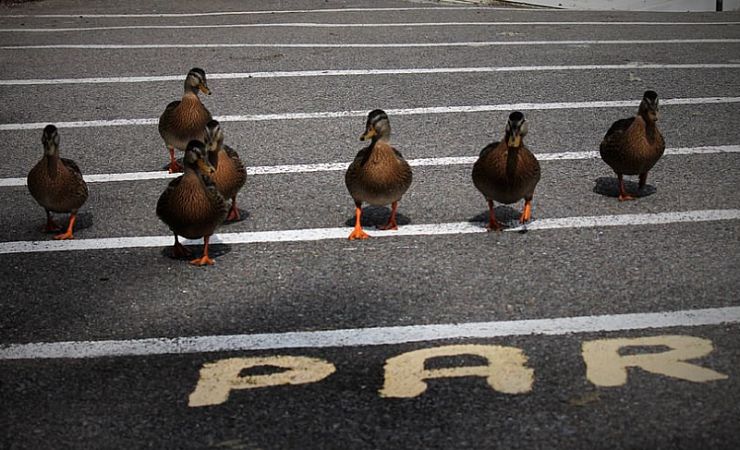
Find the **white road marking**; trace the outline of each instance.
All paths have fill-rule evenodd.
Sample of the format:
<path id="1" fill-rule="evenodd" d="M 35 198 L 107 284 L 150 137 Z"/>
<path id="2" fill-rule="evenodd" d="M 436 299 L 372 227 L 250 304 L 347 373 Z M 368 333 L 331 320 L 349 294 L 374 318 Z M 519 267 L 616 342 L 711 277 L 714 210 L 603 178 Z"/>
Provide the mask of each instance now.
<path id="1" fill-rule="evenodd" d="M 4 15 L 5 18 L 156 18 L 189 17 L 227 16 L 254 15 L 293 14 L 318 13 L 370 12 L 385 12 L 427 10 L 447 11 L 468 10 L 486 11 L 489 10 L 532 10 L 527 8 L 496 8 L 490 7 L 482 8 L 470 6 L 455 7 L 453 6 L 446 6 L 444 7 L 397 7 L 375 8 L 339 8 L 284 10 L 222 11 L 195 13 L 161 13 L 139 14 L 30 14 Z"/>
<path id="2" fill-rule="evenodd" d="M 528 21 L 524 22 L 481 21 L 477 22 L 414 22 L 392 23 L 327 23 L 305 22 L 277 23 L 219 24 L 200 25 L 196 24 L 186 25 L 138 25 L 116 26 L 42 28 L 14 28 L 0 29 L 0 32 L 19 32 L 42 33 L 125 30 L 160 30 L 183 29 L 212 29 L 235 28 L 385 28 L 412 27 L 489 26 L 636 26 L 730 26 L 740 24 L 736 21 L 716 22 L 664 22 L 628 21 L 624 22 L 614 21 L 585 21 L 581 22 L 563 21 Z"/>
<path id="3" fill-rule="evenodd" d="M 98 19 L 152 17 L 201 17 L 224 16 L 239 16 L 285 14 L 310 14 L 333 13 L 362 12 L 384 12 L 407 11 L 456 11 L 465 10 L 482 12 L 491 11 L 526 11 L 533 12 L 532 8 L 499 8 L 487 6 L 483 8 L 472 6 L 422 6 L 418 7 L 368 8 L 335 8 L 313 9 L 297 9 L 258 11 L 217 11 L 197 13 L 126 14 L 5 14 L 4 18 L 47 18 Z M 542 12 L 556 12 L 561 10 L 554 9 Z"/>
<path id="4" fill-rule="evenodd" d="M 495 41 L 400 43 L 209 43 L 147 44 L 52 44 L 0 46 L 0 50 L 58 49 L 160 49 L 184 48 L 188 49 L 199 48 L 359 48 L 422 48 L 445 47 L 478 47 L 501 46 L 551 46 L 628 45 L 686 44 L 725 44 L 740 43 L 740 39 L 730 38 L 718 39 L 664 39 L 642 40 L 638 39 L 628 40 L 585 40 L 519 41 Z"/>
<path id="5" fill-rule="evenodd" d="M 166 18 L 189 17 L 230 16 L 253 15 L 298 14 L 362 12 L 397 12 L 431 10 L 440 11 L 474 10 L 478 12 L 521 11 L 533 13 L 547 13 L 573 11 L 568 9 L 548 9 L 534 10 L 530 8 L 514 7 L 496 7 L 460 6 L 426 7 L 420 6 L 418 7 L 392 7 L 370 8 L 337 8 L 315 9 L 280 10 L 225 11 L 220 11 L 193 13 L 166 13 L 132 14 L 91 14 L 87 13 L 77 14 L 9 14 L 2 17 L 7 18 L 129 18 Z M 650 11 L 652 14 L 671 11 Z"/>
<path id="6" fill-rule="evenodd" d="M 553 336 L 575 333 L 589 333 L 732 324 L 740 323 L 740 307 L 715 308 L 659 312 L 619 314 L 488 322 L 399 326 L 295 332 L 252 334 L 199 336 L 120 340 L 48 342 L 0 345 L 0 360 L 71 358 L 88 358 L 245 351 L 310 348 L 338 348 L 362 346 L 395 345 L 407 343 L 456 339 L 490 338 L 514 336 L 548 335 Z"/>
<path id="7" fill-rule="evenodd" d="M 639 104 L 639 100 L 621 100 L 619 101 L 595 101 L 540 103 L 521 103 L 490 105 L 450 106 L 409 108 L 397 109 L 384 109 L 390 115 L 412 115 L 491 112 L 495 111 L 532 110 L 579 109 L 600 108 L 634 107 Z M 287 113 L 215 116 L 214 119 L 223 122 L 251 122 L 281 120 L 326 119 L 353 117 L 366 117 L 368 110 L 356 110 L 354 111 L 316 112 L 306 113 Z M 147 118 L 145 119 L 126 119 L 53 122 L 59 128 L 79 128 L 138 125 L 154 125 L 158 124 L 158 118 Z M 702 97 L 698 98 L 685 98 L 661 99 L 661 106 L 679 105 L 715 104 L 736 103 L 740 102 L 740 97 Z M 0 124 L 0 131 L 43 129 L 49 122 L 37 122 L 33 123 L 20 123 Z"/>
<path id="8" fill-rule="evenodd" d="M 248 175 L 258 175 L 339 171 L 345 170 L 351 162 L 303 164 L 247 167 Z M 141 172 L 83 175 L 87 183 L 132 181 L 173 178 L 182 175 L 178 173 L 171 174 L 166 171 L 152 171 L 150 172 Z M 710 146 L 683 148 L 669 148 L 665 149 L 665 155 L 703 155 L 727 153 L 740 153 L 740 145 L 726 145 L 722 146 Z M 431 166 L 472 165 L 476 160 L 478 156 L 464 156 L 462 157 L 446 157 L 409 159 L 408 163 L 412 166 Z M 564 152 L 536 153 L 539 161 L 592 159 L 600 157 L 598 151 L 583 151 L 579 152 Z M 18 177 L 16 178 L 0 178 L 0 187 L 26 186 L 26 177 Z"/>
<path id="9" fill-rule="evenodd" d="M 208 73 L 208 80 L 221 79 L 282 78 L 305 77 L 338 76 L 397 75 L 414 75 L 464 73 L 523 72 L 554 71 L 607 70 L 650 70 L 727 69 L 740 69 L 740 63 L 679 64 L 628 63 L 626 64 L 600 65 L 563 65 L 484 67 L 413 68 L 383 69 L 346 69 L 324 70 L 288 71 L 228 73 Z M 115 77 L 68 78 L 52 79 L 22 79 L 0 80 L 0 86 L 81 84 L 124 83 L 142 83 L 172 81 L 183 81 L 183 74 L 176 75 Z"/>
<path id="10" fill-rule="evenodd" d="M 694 211 L 596 216 L 582 216 L 559 218 L 537 219 L 524 226 L 509 227 L 507 231 L 567 229 L 620 226 L 637 226 L 697 222 L 735 220 L 740 219 L 740 209 L 726 209 L 724 210 L 698 210 Z M 108 238 L 97 238 L 61 241 L 50 240 L 38 241 L 20 241 L 0 242 L 0 254 L 4 254 L 132 248 L 165 247 L 174 244 L 172 235 L 165 236 L 143 236 Z M 315 241 L 339 239 L 347 239 L 352 227 L 325 228 L 223 233 L 213 235 L 209 243 L 238 244 Z M 394 231 L 365 230 L 373 237 L 389 237 L 466 234 L 487 232 L 482 223 L 458 222 L 452 223 L 405 225 Z M 202 239 L 180 241 L 187 245 L 198 245 Z"/>

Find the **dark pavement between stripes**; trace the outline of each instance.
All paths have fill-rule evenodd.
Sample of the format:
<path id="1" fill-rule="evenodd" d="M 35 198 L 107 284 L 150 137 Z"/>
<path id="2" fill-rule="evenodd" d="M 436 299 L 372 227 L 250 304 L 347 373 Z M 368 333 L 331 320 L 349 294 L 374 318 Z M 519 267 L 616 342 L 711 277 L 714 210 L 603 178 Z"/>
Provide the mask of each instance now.
<path id="1" fill-rule="evenodd" d="M 49 0 L 0 6 L 0 131 L 3 159 L 0 169 L 0 448 L 158 448 L 177 449 L 398 448 L 727 449 L 740 447 L 740 310 L 740 203 L 737 194 L 740 184 L 740 13 L 587 12 L 402 0 L 353 0 L 124 2 Z M 360 148 L 366 111 L 436 107 L 435 112 L 390 114 L 394 145 L 409 159 L 430 158 L 431 166 L 414 166 L 414 183 L 399 205 L 400 227 L 477 225 L 486 220 L 486 202 L 472 184 L 469 164 L 452 164 L 441 157 L 475 157 L 485 145 L 502 137 L 508 113 L 495 105 L 521 104 L 530 126 L 526 142 L 536 155 L 595 151 L 612 121 L 634 114 L 644 90 L 656 89 L 662 102 L 660 126 L 668 147 L 681 152 L 664 156 L 649 174 L 647 194 L 632 202 L 617 202 L 615 174 L 598 158 L 541 160 L 542 178 L 534 194 L 532 227 L 521 232 L 393 236 L 350 242 L 343 238 L 280 241 L 289 230 L 351 230 L 354 208 L 344 184 L 344 171 L 298 169 L 297 164 L 349 163 Z M 168 179 L 110 181 L 106 175 L 161 171 L 169 157 L 154 123 L 136 124 L 138 119 L 156 119 L 167 103 L 180 98 L 185 73 L 194 66 L 205 68 L 213 95 L 202 100 L 215 116 L 232 116 L 222 122 L 227 144 L 238 150 L 248 167 L 290 166 L 291 173 L 251 174 L 238 200 L 245 220 L 220 227 L 217 233 L 266 233 L 266 242 L 213 245 L 214 267 L 198 268 L 171 257 L 170 231 L 155 215 L 155 205 Z M 85 174 L 101 174 L 79 216 L 76 241 L 130 237 L 124 247 L 51 251 L 9 253 L 12 245 L 36 246 L 52 237 L 39 231 L 45 214 L 20 182 L 42 154 L 40 127 L 47 123 L 86 122 L 59 127 L 61 156 L 76 160 Z M 66 44 L 192 44 L 213 47 L 113 49 L 22 48 Z M 618 226 L 580 226 L 583 216 L 633 216 Z M 369 231 L 386 220 L 390 209 L 369 207 L 364 216 Z M 299 71 L 390 69 L 387 74 L 315 75 Z M 137 239 L 168 235 L 167 247 L 139 247 Z M 455 73 L 441 68 L 509 68 L 504 72 Z M 496 210 L 513 225 L 522 203 Z M 722 220 L 676 219 L 686 212 L 713 214 Z M 449 337 L 425 334 L 435 325 L 458 334 Z M 548 231 L 534 226 L 557 218 L 565 225 Z M 469 113 L 450 108 L 483 105 L 495 110 Z M 294 118 L 296 114 L 331 113 L 331 118 Z M 673 218 L 662 224 L 646 224 L 655 214 Z M 273 47 L 232 48 L 220 44 L 265 44 Z M 165 77 L 175 80 L 122 80 L 118 77 Z M 41 29 L 89 27 L 97 30 L 37 31 Z M 504 42 L 517 44 L 476 46 L 470 42 Z M 598 106 L 609 101 L 628 101 L 627 106 Z M 431 74 L 392 73 L 422 68 Z M 409 43 L 441 45 L 408 48 Z M 330 44 L 334 47 L 278 45 Z M 61 344 L 71 353 L 54 353 Z"/>

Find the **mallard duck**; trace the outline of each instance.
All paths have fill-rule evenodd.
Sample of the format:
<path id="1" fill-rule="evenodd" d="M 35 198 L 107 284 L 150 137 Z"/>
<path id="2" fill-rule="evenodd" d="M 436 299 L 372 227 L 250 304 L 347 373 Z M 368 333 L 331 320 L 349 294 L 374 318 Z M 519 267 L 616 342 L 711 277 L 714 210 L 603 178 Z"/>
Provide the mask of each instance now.
<path id="1" fill-rule="evenodd" d="M 634 200 L 633 196 L 626 193 L 623 180 L 623 175 L 639 175 L 639 189 L 642 190 L 646 184 L 648 172 L 657 162 L 663 154 L 665 149 L 665 142 L 656 124 L 658 117 L 658 97 L 656 92 L 649 90 L 644 93 L 636 117 L 618 120 L 610 127 L 600 145 L 600 153 L 602 160 L 608 164 L 617 175 L 619 187 L 619 201 Z"/>
<path id="2" fill-rule="evenodd" d="M 178 235 L 191 239 L 197 239 L 203 236 L 204 242 L 203 256 L 190 262 L 195 265 L 211 265 L 215 263 L 208 255 L 209 238 L 224 220 L 228 211 L 228 207 L 223 197 L 209 178 L 215 170 L 207 160 L 205 146 L 202 142 L 193 140 L 187 145 L 184 160 L 185 167 L 183 175 L 171 181 L 158 200 L 156 211 L 157 215 L 175 233 L 175 241 L 173 251 L 175 257 L 185 257 L 190 255 L 190 251 L 178 242 Z"/>
<path id="3" fill-rule="evenodd" d="M 392 208 L 388 223 L 377 228 L 382 230 L 397 229 L 396 214 L 399 200 L 412 184 L 412 170 L 401 154 L 390 145 L 390 138 L 391 130 L 388 117 L 384 111 L 378 109 L 370 112 L 367 119 L 365 132 L 360 137 L 361 141 L 371 140 L 370 145 L 358 152 L 354 160 L 348 168 L 345 177 L 346 186 L 355 202 L 356 210 L 356 217 L 354 229 L 348 238 L 352 240 L 357 239 L 365 239 L 369 237 L 363 230 L 361 226 L 361 208 L 363 202 L 378 206 L 382 205 L 391 204 Z"/>
<path id="4" fill-rule="evenodd" d="M 54 239 L 62 240 L 73 239 L 73 230 L 78 209 L 84 204 L 88 197 L 88 189 L 78 166 L 74 161 L 59 157 L 59 135 L 57 129 L 54 125 L 48 125 L 43 129 L 42 140 L 44 148 L 44 154 L 40 161 L 32 168 L 27 177 L 27 186 L 34 199 L 46 210 L 47 221 L 44 231 L 49 232 L 61 229 L 52 219 L 51 212 L 62 213 L 70 213 L 69 223 L 65 233 L 55 235 Z"/>
<path id="5" fill-rule="evenodd" d="M 204 130 L 206 125 L 212 118 L 210 113 L 198 98 L 198 90 L 210 96 L 210 91 L 207 85 L 205 72 L 199 68 L 192 68 L 186 76 L 182 100 L 171 102 L 165 109 L 159 119 L 158 128 L 170 155 L 169 173 L 181 172 L 182 168 L 175 159 L 175 149 L 183 150 L 191 140 L 204 140 Z"/>
<path id="6" fill-rule="evenodd" d="M 231 208 L 226 219 L 228 221 L 239 220 L 240 216 L 236 201 L 237 192 L 244 186 L 246 179 L 246 170 L 236 151 L 223 143 L 224 138 L 223 131 L 218 121 L 212 120 L 206 125 L 205 136 L 205 142 L 209 161 L 215 169 L 215 173 L 210 176 L 220 193 L 227 199 L 232 199 Z"/>
<path id="7" fill-rule="evenodd" d="M 473 166 L 472 177 L 475 187 L 483 194 L 487 201 L 489 210 L 489 220 L 488 229 L 498 231 L 502 228 L 495 216 L 494 201 L 506 204 L 516 203 L 523 198 L 525 202 L 520 218 L 520 223 L 524 224 L 531 219 L 532 200 L 535 188 L 540 179 L 540 168 L 538 160 L 523 143 L 523 137 L 528 133 L 528 124 L 521 112 L 512 112 L 509 117 L 506 125 L 504 139 L 500 142 L 493 142 L 482 150 L 478 159 Z"/>

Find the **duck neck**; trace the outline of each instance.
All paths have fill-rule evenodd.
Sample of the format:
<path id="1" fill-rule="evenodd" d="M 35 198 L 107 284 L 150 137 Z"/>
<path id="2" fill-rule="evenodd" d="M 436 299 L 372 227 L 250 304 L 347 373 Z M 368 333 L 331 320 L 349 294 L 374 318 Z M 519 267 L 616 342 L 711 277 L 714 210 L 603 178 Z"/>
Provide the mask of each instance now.
<path id="1" fill-rule="evenodd" d="M 188 95 L 191 94 L 197 97 L 197 96 L 199 89 L 197 86 L 193 86 L 191 85 L 186 81 L 184 85 L 184 95 Z"/>
<path id="2" fill-rule="evenodd" d="M 518 160 L 519 152 L 521 146 L 511 147 L 507 145 L 507 153 L 506 168 L 507 174 L 512 174 L 515 172 Z"/>
<path id="3" fill-rule="evenodd" d="M 223 149 L 223 137 L 214 142 L 209 143 L 207 146 L 207 151 L 208 159 L 211 164 L 216 169 L 218 165 L 219 154 Z"/>
<path id="4" fill-rule="evenodd" d="M 645 111 L 640 111 L 640 117 L 643 119 L 645 128 L 645 134 L 648 142 L 652 143 L 656 141 L 657 130 L 656 121 L 651 119 L 650 115 Z"/>
<path id="5" fill-rule="evenodd" d="M 53 174 L 57 172 L 61 163 L 61 159 L 59 153 L 55 148 L 51 150 L 46 152 L 45 157 L 47 164 L 48 171 Z"/>
<path id="6" fill-rule="evenodd" d="M 216 149 L 212 151 L 208 151 L 208 159 L 210 164 L 211 164 L 216 170 L 218 166 L 219 154 L 221 148 L 220 144 Z"/>
<path id="7" fill-rule="evenodd" d="M 186 88 L 186 89 L 183 94 L 182 101 L 184 103 L 198 102 L 200 101 L 198 95 L 197 90 L 190 90 Z"/>

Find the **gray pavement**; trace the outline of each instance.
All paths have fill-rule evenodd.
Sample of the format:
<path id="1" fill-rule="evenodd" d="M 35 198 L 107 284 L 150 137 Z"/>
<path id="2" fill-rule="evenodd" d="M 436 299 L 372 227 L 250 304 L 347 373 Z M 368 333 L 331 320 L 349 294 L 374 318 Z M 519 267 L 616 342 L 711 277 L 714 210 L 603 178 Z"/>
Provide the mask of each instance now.
<path id="1" fill-rule="evenodd" d="M 343 239 L 214 245 L 215 267 L 196 268 L 170 257 L 169 247 L 0 254 L 0 448 L 216 448 L 239 449 L 332 448 L 737 448 L 740 444 L 740 342 L 738 334 L 740 223 L 737 219 L 645 225 L 639 221 L 651 214 L 709 210 L 740 210 L 739 103 L 699 103 L 662 106 L 660 125 L 669 148 L 688 148 L 688 154 L 665 155 L 650 174 L 646 195 L 633 202 L 616 202 L 614 173 L 599 159 L 542 160 L 543 175 L 534 197 L 533 220 L 636 214 L 631 225 L 494 233 L 398 236 L 351 243 Z M 368 43 L 657 39 L 738 39 L 740 25 L 522 25 L 361 28 L 246 28 L 78 31 L 54 33 L 2 32 L 9 28 L 273 23 L 544 22 L 571 21 L 740 22 L 740 14 L 579 12 L 461 6 L 435 2 L 373 1 L 209 2 L 121 2 L 50 0 L 0 7 L 0 46 L 105 43 Z M 154 118 L 181 93 L 182 81 L 10 86 L 1 80 L 180 75 L 196 65 L 211 73 L 318 70 L 610 64 L 738 64 L 739 43 L 693 43 L 401 48 L 0 49 L 0 124 Z M 638 100 L 644 89 L 656 89 L 662 98 L 739 97 L 740 68 L 664 68 L 405 74 L 209 80 L 213 94 L 203 100 L 214 115 L 313 113 L 405 108 Z M 250 176 L 237 202 L 246 219 L 220 228 L 223 233 L 350 228 L 354 210 L 340 170 Z M 534 373 L 531 391 L 509 395 L 490 387 L 481 376 L 431 380 L 425 393 L 406 399 L 382 397 L 387 360 L 407 352 L 461 344 L 496 345 L 520 348 Z M 249 167 L 349 162 L 360 148 L 364 117 L 225 122 L 226 142 L 237 149 Z M 689 381 L 668 364 L 665 374 L 632 367 L 623 386 L 599 386 L 582 351 L 583 342 L 670 335 L 706 339 L 713 351 L 689 362 L 727 376 L 718 380 Z M 86 175 L 160 171 L 168 157 L 154 125 L 60 127 L 62 155 L 76 160 Z M 502 134 L 508 111 L 391 115 L 395 146 L 408 158 L 471 157 Z M 90 197 L 80 214 L 76 239 L 170 235 L 153 210 L 167 179 L 89 183 Z M 309 356 L 333 363 L 337 372 L 313 383 L 233 390 L 223 404 L 196 407 L 188 403 L 206 364 L 228 359 L 278 356 Z M 470 165 L 414 166 L 414 184 L 399 204 L 400 226 L 484 221 L 487 205 L 470 181 Z M 635 107 L 566 108 L 525 110 L 531 128 L 526 143 L 537 154 L 594 151 L 612 121 L 633 114 Z M 571 318 L 583 316 L 614 316 L 620 327 L 583 332 L 552 328 L 553 335 L 404 339 L 423 325 Z M 0 186 L 0 243 L 52 239 L 38 230 L 45 217 L 23 186 Z M 123 340 L 145 354 L 86 358 L 7 359 L 4 352 L 18 344 L 75 341 L 79 349 L 100 348 L 106 340 Z M 2 130 L 0 179 L 23 177 L 42 154 L 39 130 Z M 141 339 L 235 336 L 234 341 L 264 332 L 267 347 L 154 355 Z M 341 343 L 320 349 L 311 332 L 405 326 L 388 329 L 396 343 L 379 345 Z M 622 315 L 699 310 L 728 314 L 726 323 L 644 326 Z M 20 14 L 125 14 L 322 9 L 359 8 L 375 10 L 163 17 L 11 17 Z M 486 359 L 471 354 L 427 359 L 426 370 L 480 366 Z M 280 369 L 265 363 L 238 373 L 238 378 L 278 376 Z M 388 208 L 365 208 L 364 223 L 371 228 L 387 219 Z M 669 344 L 621 349 L 621 357 L 664 352 Z M 497 213 L 513 223 L 522 205 L 498 206 Z M 288 347 L 279 344 L 294 332 L 308 332 L 309 340 Z M 732 146 L 733 152 L 700 154 L 696 147 Z"/>

